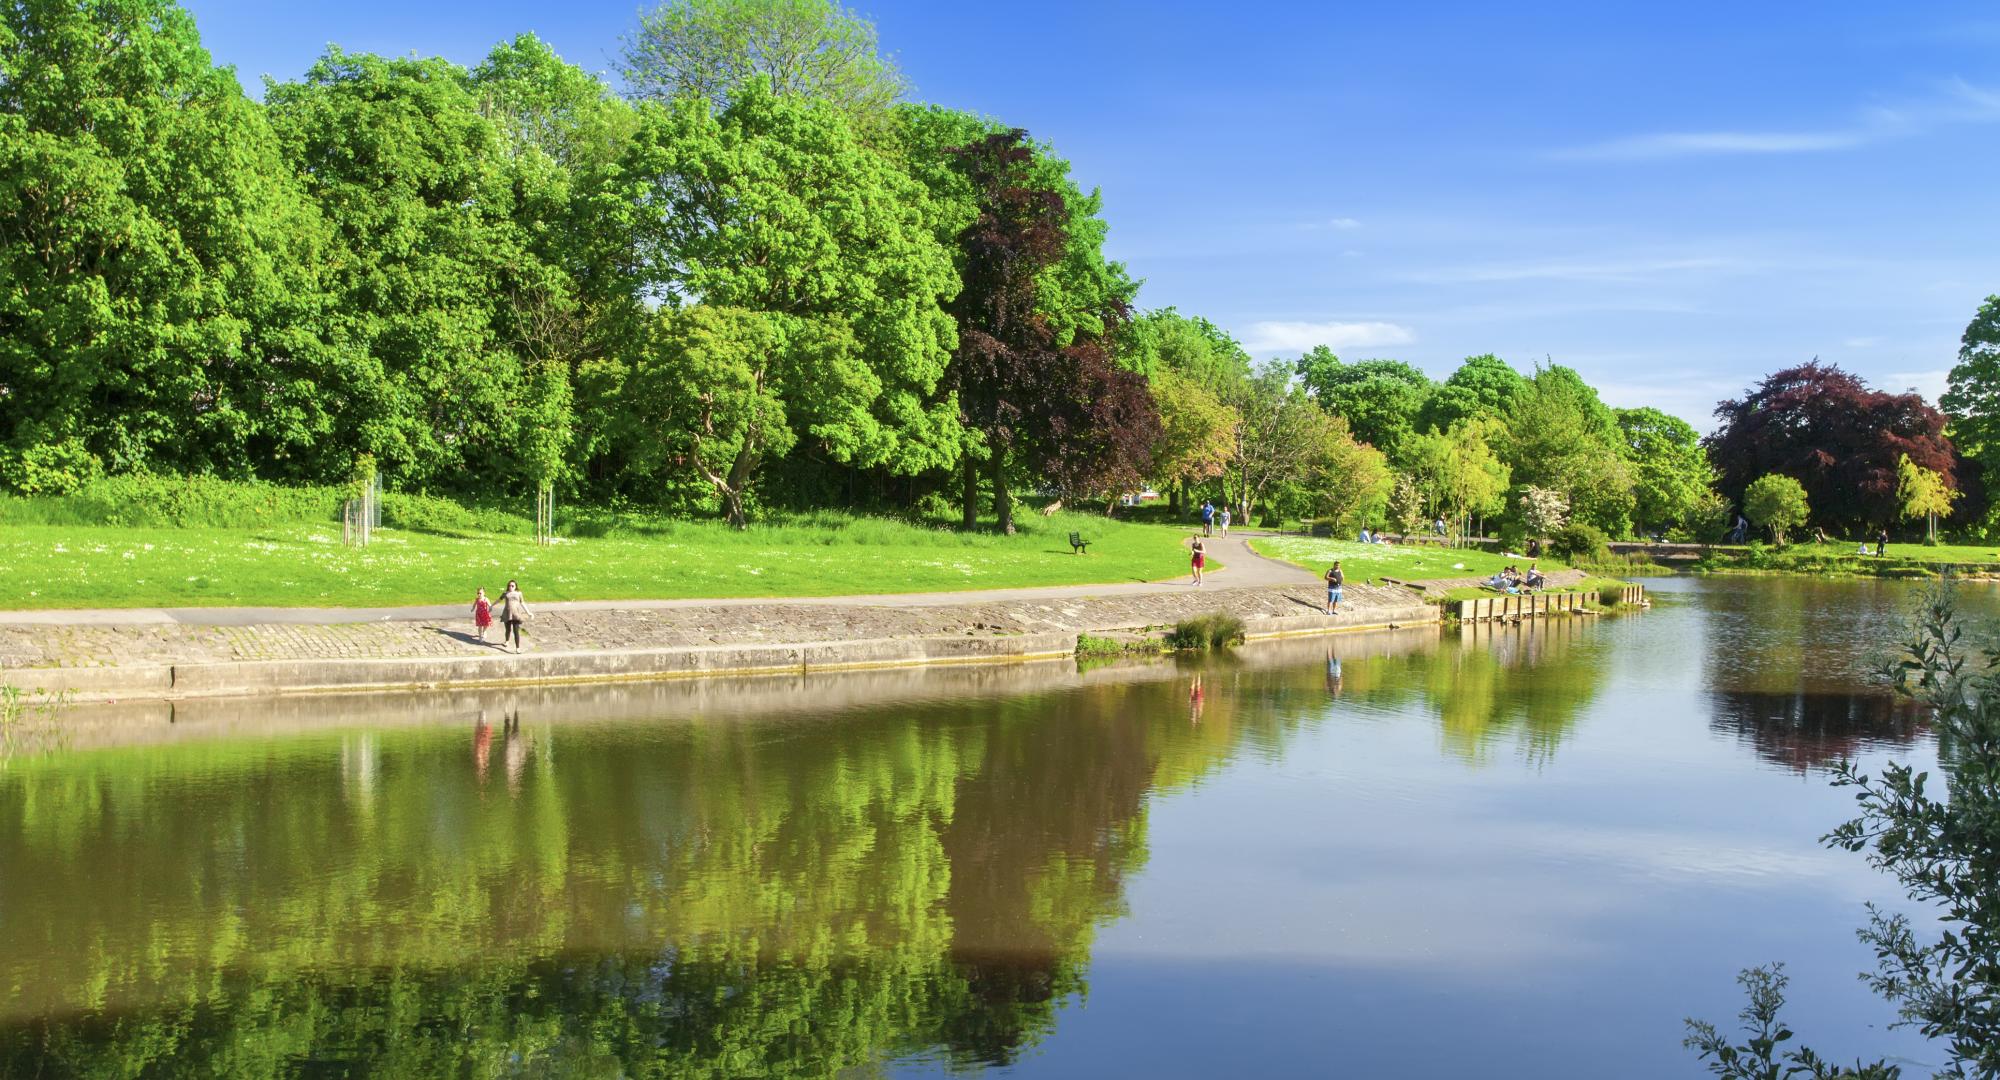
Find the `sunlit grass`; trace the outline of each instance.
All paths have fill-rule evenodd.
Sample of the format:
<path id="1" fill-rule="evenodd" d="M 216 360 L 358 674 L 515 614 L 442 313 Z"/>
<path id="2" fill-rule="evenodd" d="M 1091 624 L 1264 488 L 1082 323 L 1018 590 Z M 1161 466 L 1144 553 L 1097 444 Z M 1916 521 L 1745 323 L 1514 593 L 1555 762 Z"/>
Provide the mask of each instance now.
<path id="1" fill-rule="evenodd" d="M 1296 536 L 1265 536 L 1250 540 L 1252 548 L 1261 554 L 1289 562 L 1320 573 L 1338 558 L 1348 582 L 1371 583 L 1386 577 L 1404 581 L 1421 581 L 1468 577 L 1486 577 L 1511 564 L 1525 568 L 1529 561 L 1523 557 L 1471 548 L 1453 548 L 1436 545 L 1401 545 L 1367 544 L 1331 538 Z M 1568 568 L 1565 563 L 1543 557 L 1537 564 L 1546 572 Z"/>
<path id="2" fill-rule="evenodd" d="M 493 593 L 516 577 L 532 600 L 802 596 L 963 590 L 1167 579 L 1186 572 L 1178 532 L 1085 515 L 1025 516 L 1015 536 L 975 532 L 827 512 L 738 532 L 717 521 L 659 521 L 539 547 L 526 535 L 383 530 L 367 549 L 343 545 L 338 524 L 279 523 L 252 529 L 28 525 L 0 528 L 0 608 L 258 605 L 353 606 L 470 602 L 477 586 Z M 1089 555 L 1073 555 L 1066 540 L 1072 530 L 1090 540 Z"/>

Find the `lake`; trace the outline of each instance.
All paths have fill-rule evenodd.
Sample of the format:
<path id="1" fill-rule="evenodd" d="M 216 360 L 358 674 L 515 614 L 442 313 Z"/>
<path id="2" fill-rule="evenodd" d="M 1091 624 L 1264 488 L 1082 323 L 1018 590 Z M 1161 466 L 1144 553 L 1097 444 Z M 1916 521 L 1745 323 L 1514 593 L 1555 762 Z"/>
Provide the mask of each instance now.
<path id="1" fill-rule="evenodd" d="M 1680 1044 L 1687 1015 L 1734 1026 L 1739 968 L 1783 960 L 1799 1038 L 1837 1059 L 1890 1054 L 1920 1067 L 1939 1058 L 1855 978 L 1873 959 L 1854 937 L 1870 900 L 1907 911 L 1893 882 L 1817 839 L 1851 813 L 1851 796 L 1826 783 L 1837 761 L 1934 760 L 1923 717 L 1866 682 L 1916 593 L 1899 583 L 1660 578 L 1650 612 L 1533 625 L 1292 640 L 1196 662 L 1057 663 L 595 687 L 82 708 L 16 725 L 0 775 L 0 1076 L 311 1076 L 1238 1075 L 1689 1077 L 1700 1068 Z M 1990 615 L 2000 604 L 1981 591 L 1967 605 Z"/>

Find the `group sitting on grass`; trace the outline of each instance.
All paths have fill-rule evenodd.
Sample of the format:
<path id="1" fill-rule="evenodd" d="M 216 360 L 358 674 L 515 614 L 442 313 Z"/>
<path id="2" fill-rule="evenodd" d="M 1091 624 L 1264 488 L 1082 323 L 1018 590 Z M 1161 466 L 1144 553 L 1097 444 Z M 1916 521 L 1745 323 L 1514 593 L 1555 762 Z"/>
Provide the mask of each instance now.
<path id="1" fill-rule="evenodd" d="M 1547 587 L 1547 579 L 1532 562 L 1525 575 L 1513 564 L 1504 567 L 1490 578 L 1486 584 L 1497 591 L 1512 594 L 1527 592 Z"/>

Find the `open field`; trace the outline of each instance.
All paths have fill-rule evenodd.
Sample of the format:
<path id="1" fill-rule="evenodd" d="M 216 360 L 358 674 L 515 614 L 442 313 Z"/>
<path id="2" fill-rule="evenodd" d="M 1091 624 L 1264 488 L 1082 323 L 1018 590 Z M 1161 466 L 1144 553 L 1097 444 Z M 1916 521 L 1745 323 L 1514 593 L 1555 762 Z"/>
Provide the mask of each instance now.
<path id="1" fill-rule="evenodd" d="M 1404 581 L 1417 581 L 1488 576 L 1508 565 L 1526 566 L 1529 560 L 1484 550 L 1427 545 L 1404 546 L 1360 543 L 1341 539 L 1285 535 L 1256 537 L 1250 541 L 1252 548 L 1261 554 L 1293 563 L 1318 573 L 1324 572 L 1333 560 L 1340 559 L 1348 582 L 1371 583 L 1389 577 Z M 1545 571 L 1567 569 L 1566 564 L 1545 557 L 1538 562 Z"/>
<path id="2" fill-rule="evenodd" d="M 495 595 L 509 578 L 518 578 L 530 600 L 771 597 L 963 590 L 1155 580 L 1186 573 L 1178 531 L 1064 513 L 1048 519 L 1030 513 L 1012 537 L 838 514 L 818 514 L 737 532 L 718 522 L 657 521 L 540 548 L 521 533 L 382 530 L 367 549 L 343 546 L 338 523 L 280 522 L 249 528 L 14 524 L 0 530 L 0 608 L 269 605 L 278 606 L 376 606 L 470 602 L 477 586 Z M 1089 555 L 1072 555 L 1065 539 L 1073 529 L 1091 542 Z"/>

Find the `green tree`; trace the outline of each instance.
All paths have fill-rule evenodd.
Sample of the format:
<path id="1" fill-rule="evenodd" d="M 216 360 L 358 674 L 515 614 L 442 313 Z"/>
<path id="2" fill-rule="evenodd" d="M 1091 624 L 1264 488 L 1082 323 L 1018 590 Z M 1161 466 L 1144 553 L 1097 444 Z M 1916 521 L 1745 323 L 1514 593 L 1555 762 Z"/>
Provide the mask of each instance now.
<path id="1" fill-rule="evenodd" d="M 1638 522 L 1663 529 L 1685 527 L 1692 522 L 1705 494 L 1712 490 L 1715 474 L 1694 428 L 1681 419 L 1649 407 L 1615 410 L 1633 483 L 1634 513 Z"/>
<path id="2" fill-rule="evenodd" d="M 160 468 L 332 479 L 346 460 L 316 453 L 352 380 L 348 355 L 329 342 L 324 314 L 322 225 L 297 187 L 260 110 L 244 96 L 232 70 L 214 67 L 187 12 L 167 0 L 23 0 L 0 9 L 0 280 L 0 483 L 21 490 L 68 490 L 99 472 Z"/>
<path id="3" fill-rule="evenodd" d="M 633 362 L 623 393 L 634 425 L 643 436 L 630 442 L 650 453 L 684 460 L 721 498 L 728 521 L 740 529 L 746 524 L 745 501 L 757 467 L 766 457 L 785 454 L 797 440 L 785 408 L 791 381 L 812 364 L 812 350 L 796 342 L 782 342 L 775 318 L 738 308 L 698 305 L 679 312 L 662 312 L 651 341 Z"/>
<path id="4" fill-rule="evenodd" d="M 1783 547 L 1787 530 L 1808 520 L 1809 508 L 1805 491 L 1798 481 L 1782 474 L 1769 474 L 1751 483 L 1745 492 L 1745 513 L 1753 523 L 1771 530 L 1774 543 Z"/>
<path id="5" fill-rule="evenodd" d="M 1955 502 L 1961 497 L 1962 493 L 1954 489 L 1940 473 L 1917 465 L 1906 455 L 1902 455 L 1898 467 L 1898 501 L 1905 518 L 1923 517 L 1927 520 L 1927 541 L 1935 544 L 1937 519 L 1950 513 Z"/>
<path id="6" fill-rule="evenodd" d="M 1238 414 L 1232 468 L 1235 491 L 1231 499 L 1246 524 L 1267 493 L 1305 481 L 1325 456 L 1327 417 L 1293 380 L 1293 366 L 1280 360 L 1266 365 L 1244 384 L 1234 405 Z"/>
<path id="7" fill-rule="evenodd" d="M 1489 433 L 1497 430 L 1498 422 L 1476 419 L 1459 422 L 1447 431 L 1412 435 L 1405 441 L 1403 458 L 1408 476 L 1422 494 L 1428 510 L 1463 529 L 1464 519 L 1475 513 L 1489 513 L 1502 508 L 1511 475 L 1509 467 L 1496 456 L 1488 442 Z"/>
<path id="8" fill-rule="evenodd" d="M 861 144 L 843 113 L 817 100 L 777 95 L 751 84 L 719 114 L 705 100 L 683 100 L 670 110 L 646 105 L 629 170 L 645 184 L 639 198 L 652 214 L 643 224 L 641 273 L 647 288 L 665 296 L 758 312 L 775 318 L 780 348 L 810 348 L 812 360 L 789 359 L 786 403 L 802 448 L 834 461 L 908 476 L 953 465 L 964 440 L 955 402 L 938 390 L 955 338 L 953 322 L 940 305 L 958 290 L 949 255 L 934 238 L 926 192 L 889 158 Z"/>
<path id="9" fill-rule="evenodd" d="M 1418 417 L 1433 387 L 1429 378 L 1408 363 L 1390 360 L 1369 360 L 1345 364 L 1326 346 L 1316 346 L 1298 359 L 1295 368 L 1309 394 L 1328 412 L 1345 418 L 1354 436 L 1398 460 L 1403 440 L 1417 429 Z"/>
<path id="10" fill-rule="evenodd" d="M 1634 504 L 1631 475 L 1616 417 L 1574 370 L 1559 366 L 1539 367 L 1528 383 L 1510 423 L 1502 454 L 1512 468 L 1515 482 L 1557 490 L 1565 496 L 1573 516 L 1616 537 L 1630 534 L 1630 514 Z"/>
<path id="11" fill-rule="evenodd" d="M 1226 471 L 1232 459 L 1239 414 L 1197 381 L 1167 368 L 1154 373 L 1149 383 L 1161 421 L 1162 435 L 1153 448 L 1153 477 L 1160 486 L 1175 490 L 1220 476 Z"/>
<path id="12" fill-rule="evenodd" d="M 296 82 L 268 86 L 268 110 L 288 156 L 335 231 L 340 253 L 330 276 L 336 299 L 335 331 L 359 352 L 355 377 L 320 389 L 337 411 L 339 443 L 377 455 L 391 477 L 407 485 L 497 486 L 533 475 L 547 463 L 520 459 L 516 452 L 564 401 L 531 377 L 529 358 L 516 346 L 510 297 L 563 288 L 558 272 L 537 256 L 521 219 L 516 164 L 507 136 L 482 109 L 467 70 L 440 59 L 392 59 L 334 49 Z"/>
<path id="13" fill-rule="evenodd" d="M 1956 365 L 1949 372 L 1947 390 L 1939 400 L 1939 407 L 1949 416 L 1949 435 L 1960 450 L 1977 461 L 1990 474 L 2000 466 L 2000 296 L 1988 296 L 1964 331 Z"/>
<path id="14" fill-rule="evenodd" d="M 1445 430 L 1462 421 L 1481 417 L 1505 422 L 1513 419 L 1528 381 L 1503 360 L 1490 353 L 1466 358 L 1449 378 L 1437 385 L 1425 403 L 1420 416 L 1420 425 L 1428 430 Z"/>
<path id="15" fill-rule="evenodd" d="M 1196 316 L 1184 316 L 1171 307 L 1152 311 L 1135 318 L 1126 329 L 1122 349 L 1129 367 L 1151 377 L 1162 370 L 1174 372 L 1219 397 L 1227 399 L 1251 376 L 1251 357 L 1236 340 L 1207 319 Z"/>
<path id="16" fill-rule="evenodd" d="M 635 97 L 666 101 L 689 95 L 723 109 L 752 81 L 783 94 L 822 100 L 866 122 L 881 116 L 906 89 L 893 63 L 878 55 L 874 24 L 829 0 L 671 0 L 639 16 L 639 27 L 625 40 L 624 75 Z"/>

